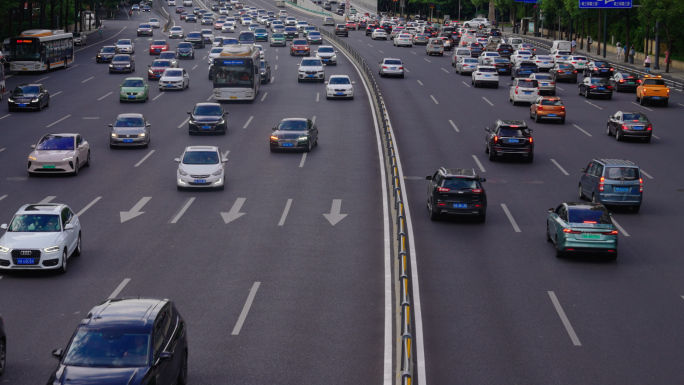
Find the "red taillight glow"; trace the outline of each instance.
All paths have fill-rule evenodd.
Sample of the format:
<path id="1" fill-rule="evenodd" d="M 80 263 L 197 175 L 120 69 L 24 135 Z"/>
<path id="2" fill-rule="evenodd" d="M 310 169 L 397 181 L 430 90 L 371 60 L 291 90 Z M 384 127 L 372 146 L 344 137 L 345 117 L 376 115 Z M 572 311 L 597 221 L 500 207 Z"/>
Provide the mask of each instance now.
<path id="1" fill-rule="evenodd" d="M 623 124 L 622 127 L 623 130 L 627 130 L 628 128 L 629 127 Z"/>
<path id="2" fill-rule="evenodd" d="M 481 193 L 484 191 L 481 189 L 472 189 L 471 192 L 477 194 Z"/>
<path id="3" fill-rule="evenodd" d="M 495 142 L 493 143 L 498 143 L 499 138 L 497 137 L 499 136 L 494 136 L 493 141 Z"/>
<path id="4" fill-rule="evenodd" d="M 641 177 L 639 180 L 640 184 L 639 191 L 641 194 L 643 191 L 643 180 Z"/>
<path id="5" fill-rule="evenodd" d="M 566 109 L 564 108 L 566 107 L 562 106 L 559 108 L 564 111 Z"/>
<path id="6" fill-rule="evenodd" d="M 616 230 L 612 230 L 614 231 L 601 232 L 601 234 L 606 235 L 618 235 L 618 231 Z M 611 251 L 613 250 L 608 250 Z"/>
<path id="7" fill-rule="evenodd" d="M 439 187 L 438 190 L 438 192 L 448 192 L 451 190 L 448 188 Z"/>
<path id="8" fill-rule="evenodd" d="M 652 126 L 650 123 L 647 127 L 647 130 L 650 131 L 652 130 Z"/>
<path id="9" fill-rule="evenodd" d="M 569 234 L 581 234 L 581 232 L 579 231 L 568 229 L 564 229 L 563 232 Z M 568 250 L 570 250 L 569 248 Z"/>
<path id="10" fill-rule="evenodd" d="M 624 83 L 624 80 L 621 80 L 618 82 L 623 83 Z"/>
<path id="11" fill-rule="evenodd" d="M 595 224 L 598 222 L 594 221 L 583 221 L 583 223 Z"/>
<path id="12" fill-rule="evenodd" d="M 603 177 L 600 178 L 599 187 L 599 191 L 604 191 L 604 182 L 605 178 Z"/>

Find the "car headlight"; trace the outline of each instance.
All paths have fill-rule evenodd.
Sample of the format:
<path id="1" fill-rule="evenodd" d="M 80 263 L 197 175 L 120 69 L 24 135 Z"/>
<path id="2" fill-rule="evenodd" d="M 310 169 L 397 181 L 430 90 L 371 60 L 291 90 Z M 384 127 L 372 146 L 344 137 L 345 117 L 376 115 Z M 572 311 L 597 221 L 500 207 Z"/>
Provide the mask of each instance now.
<path id="1" fill-rule="evenodd" d="M 60 250 L 60 246 L 56 245 L 58 246 L 53 246 L 46 248 L 43 249 L 44 252 L 49 253 L 56 252 Z"/>
<path id="2" fill-rule="evenodd" d="M 117 138 L 119 136 L 115 133 L 111 133 L 111 137 L 113 138 Z"/>
<path id="3" fill-rule="evenodd" d="M 37 161 L 37 158 L 33 157 L 34 156 L 29 156 L 29 159 L 35 161 Z"/>
<path id="4" fill-rule="evenodd" d="M 13 103 L 14 103 L 14 99 L 10 97 L 9 99 L 8 97 L 8 102 Z"/>
<path id="5" fill-rule="evenodd" d="M 181 168 L 179 167 L 178 171 L 180 175 L 185 176 L 186 176 L 189 174 Z"/>
<path id="6" fill-rule="evenodd" d="M 146 133 L 142 133 L 137 136 L 143 138 L 146 137 Z"/>
<path id="7" fill-rule="evenodd" d="M 66 157 L 62 159 L 64 161 L 73 160 L 73 156 L 71 157 Z"/>
<path id="8" fill-rule="evenodd" d="M 39 98 L 35 97 L 37 98 L 34 98 L 30 101 L 34 103 L 39 101 Z"/>
<path id="9" fill-rule="evenodd" d="M 332 60 L 336 60 L 336 55 L 332 55 L 330 59 Z"/>
<path id="10" fill-rule="evenodd" d="M 301 136 L 303 137 L 299 137 L 298 140 L 298 141 L 302 142 L 300 141 L 306 141 L 308 140 L 308 136 Z"/>
<path id="11" fill-rule="evenodd" d="M 218 176 L 222 174 L 223 170 L 221 167 L 220 169 L 219 169 L 211 174 L 214 176 Z"/>
<path id="12" fill-rule="evenodd" d="M 0 246 L 0 252 L 3 253 L 8 253 L 12 250 L 10 248 L 2 246 Z"/>
<path id="13" fill-rule="evenodd" d="M 150 74 L 154 74 L 154 70 L 153 72 L 150 68 L 150 70 L 148 70 L 149 75 Z"/>
<path id="14" fill-rule="evenodd" d="M 110 64 L 109 67 L 114 67 L 114 64 Z"/>

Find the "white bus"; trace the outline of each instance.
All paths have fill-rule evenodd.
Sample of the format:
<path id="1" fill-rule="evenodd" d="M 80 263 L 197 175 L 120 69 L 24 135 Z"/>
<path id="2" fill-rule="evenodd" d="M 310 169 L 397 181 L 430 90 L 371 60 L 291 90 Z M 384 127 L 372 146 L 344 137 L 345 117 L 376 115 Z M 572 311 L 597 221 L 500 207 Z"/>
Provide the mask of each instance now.
<path id="1" fill-rule="evenodd" d="M 229 45 L 225 47 L 218 57 L 214 58 L 211 70 L 211 76 L 213 80 L 214 99 L 219 100 L 254 100 L 259 90 L 260 83 L 260 50 L 252 44 L 246 45 Z"/>
<path id="2" fill-rule="evenodd" d="M 74 62 L 74 52 L 73 35 L 60 30 L 27 30 L 17 37 L 12 37 L 9 42 L 10 70 L 21 72 L 29 72 L 48 71 L 53 68 L 62 67 L 66 67 Z"/>

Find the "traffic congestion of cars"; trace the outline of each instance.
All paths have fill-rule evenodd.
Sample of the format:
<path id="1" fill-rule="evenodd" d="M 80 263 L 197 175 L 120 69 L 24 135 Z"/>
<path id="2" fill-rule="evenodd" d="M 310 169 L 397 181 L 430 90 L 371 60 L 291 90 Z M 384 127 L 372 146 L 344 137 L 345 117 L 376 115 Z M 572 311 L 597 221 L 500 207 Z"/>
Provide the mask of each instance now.
<path id="1" fill-rule="evenodd" d="M 255 92 L 249 102 L 275 88 L 276 58 L 283 57 L 296 64 L 296 73 L 278 74 L 279 82 L 287 82 L 289 87 L 319 87 L 326 101 L 341 99 L 354 103 L 355 85 L 352 66 L 341 58 L 340 48 L 321 34 L 320 27 L 341 38 L 363 37 L 387 51 L 377 65 L 378 80 L 387 82 L 411 80 L 418 68 L 407 69 L 404 58 L 413 53 L 430 61 L 443 61 L 452 80 L 472 86 L 490 94 L 507 95 L 513 106 L 524 105 L 515 116 L 500 116 L 494 107 L 480 150 L 493 163 L 534 163 L 536 142 L 533 133 L 540 123 L 551 122 L 563 125 L 574 116 L 563 101 L 573 98 L 612 100 L 615 92 L 634 93 L 636 107 L 667 108 L 671 91 L 659 75 L 640 75 L 613 68 L 610 63 L 574 54 L 563 41 L 555 42 L 549 55 L 536 52 L 536 48 L 516 38 L 505 38 L 485 17 L 442 25 L 373 15 L 354 16 L 339 24 L 324 16 L 321 27 L 282 13 L 224 1 L 207 9 L 185 1 L 159 0 L 184 23 L 160 32 L 159 17 L 140 22 L 134 36 L 149 38 L 136 40 L 128 29 L 114 40 L 100 46 L 93 60 L 103 71 L 121 80 L 114 92 L 129 111 L 121 114 L 97 137 L 88 133 L 88 142 L 81 133 L 46 133 L 27 151 L 26 172 L 31 177 L 59 174 L 75 175 L 91 165 L 92 142 L 104 142 L 113 152 L 121 153 L 123 148 L 151 148 L 151 124 L 145 116 L 150 100 L 162 96 L 184 101 L 188 110 L 181 128 L 189 135 L 202 136 L 203 144 L 174 148 L 180 156 L 163 171 L 179 190 L 226 190 L 231 172 L 221 138 L 238 126 L 229 119 L 230 111 L 242 107 L 216 97 L 221 84 L 246 84 Z M 64 347 L 51 353 L 60 362 L 48 381 L 55 383 L 120 380 L 132 384 L 186 384 L 188 375 L 188 340 L 186 323 L 172 300 L 137 298 L 111 298 L 90 309 Z M 600 255 L 614 261 L 618 255 L 619 228 L 612 219 L 614 210 L 640 211 L 644 196 L 644 174 L 625 152 L 624 159 L 598 154 L 580 171 L 575 202 L 562 202 L 546 211 L 546 236 L 558 258 L 576 254 Z M 65 274 L 72 258 L 92 251 L 82 248 L 82 230 L 78 215 L 66 204 L 48 202 L 22 205 L 0 228 L 6 232 L 0 238 L 0 271 L 47 270 Z M 477 223 L 486 223 L 488 202 L 483 169 L 450 164 L 427 176 L 426 208 L 432 221 L 456 217 L 473 217 Z M 269 127 L 260 127 L 265 149 L 266 133 L 270 152 L 282 153 L 319 151 L 319 129 L 314 118 L 282 115 Z M 655 123 L 642 110 L 621 108 L 607 116 L 606 135 L 620 141 L 651 143 Z M 41 111 L 50 106 L 50 92 L 43 83 L 22 83 L 9 92 L 8 112 Z M 192 85 L 211 94 L 210 100 L 189 99 L 190 75 L 197 65 L 207 69 L 208 79 L 193 78 Z M 0 317 L 0 376 L 5 369 L 6 337 Z M 558 86 L 563 82 L 576 84 L 577 95 Z M 137 12 L 151 12 L 150 5 L 142 3 L 131 8 Z M 136 43 L 141 57 L 139 64 L 146 75 L 136 71 Z M 252 67 L 245 66 L 249 54 L 257 59 Z M 352 104 L 330 101 L 343 110 Z M 92 168 L 107 173 L 97 162 Z M 237 55 L 234 47 L 247 48 Z M 277 57 L 275 47 L 286 47 L 282 50 Z"/>

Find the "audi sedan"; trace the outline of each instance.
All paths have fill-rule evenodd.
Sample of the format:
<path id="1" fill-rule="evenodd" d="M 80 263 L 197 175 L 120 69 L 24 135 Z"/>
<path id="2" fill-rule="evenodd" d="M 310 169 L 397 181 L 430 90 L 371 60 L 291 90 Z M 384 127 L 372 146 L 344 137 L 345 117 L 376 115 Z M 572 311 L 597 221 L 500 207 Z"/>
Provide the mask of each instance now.
<path id="1" fill-rule="evenodd" d="M 112 59 L 109 65 L 109 73 L 122 72 L 126 72 L 131 73 L 135 71 L 135 62 L 131 55 L 127 54 L 116 54 Z"/>
<path id="2" fill-rule="evenodd" d="M 42 84 L 20 84 L 12 91 L 10 91 L 10 95 L 8 99 L 8 108 L 10 112 L 26 109 L 34 109 L 40 112 L 45 107 L 49 107 L 50 99 L 49 92 L 44 88 Z"/>
<path id="3" fill-rule="evenodd" d="M 137 30 L 137 36 L 153 36 L 153 28 L 151 24 L 147 23 L 142 23 L 144 24 L 140 24 Z"/>
<path id="4" fill-rule="evenodd" d="M 98 52 L 96 56 L 96 63 L 107 62 L 111 62 L 112 58 L 115 56 L 116 52 L 116 47 L 114 46 L 103 46 Z"/>
<path id="5" fill-rule="evenodd" d="M 270 137 L 270 151 L 273 152 L 279 150 L 301 150 L 308 152 L 318 144 L 318 131 L 317 127 L 312 120 L 303 118 L 288 118 L 281 121 L 278 126 L 273 128 L 273 132 Z"/>
<path id="6" fill-rule="evenodd" d="M 168 51 L 170 47 L 168 43 L 164 40 L 156 40 L 151 44 L 150 45 L 149 50 L 149 54 L 152 55 L 158 54 L 165 51 Z"/>
<path id="7" fill-rule="evenodd" d="M 569 202 L 560 204 L 557 208 L 548 209 L 546 232 L 547 241 L 553 243 L 555 247 L 556 257 L 560 258 L 570 253 L 593 252 L 605 253 L 611 261 L 617 259 L 618 253 L 618 231 L 612 220 L 611 215 L 604 205 L 597 203 L 582 203 Z"/>
<path id="8" fill-rule="evenodd" d="M 610 82 L 613 87 L 615 92 L 626 91 L 626 92 L 635 93 L 637 88 L 641 81 L 638 77 L 633 74 L 622 72 L 617 72 L 610 78 Z"/>
<path id="9" fill-rule="evenodd" d="M 219 148 L 214 146 L 188 146 L 184 151 L 180 158 L 174 158 L 179 165 L 177 171 L 177 189 L 180 190 L 188 188 L 215 188 L 223 191 L 225 184 L 225 163 L 227 159 L 223 158 Z"/>
<path id="10" fill-rule="evenodd" d="M 70 256 L 78 256 L 82 253 L 81 232 L 81 226 L 78 218 L 67 205 L 51 203 L 41 204 L 26 204 L 17 211 L 9 224 L 0 224 L 0 229 L 6 230 L 5 234 L 0 238 L 0 269 L 11 270 L 55 270 L 62 274 L 67 272 L 67 261 Z"/>
<path id="11" fill-rule="evenodd" d="M 153 63 L 149 66 L 148 75 L 148 80 L 158 80 L 162 75 L 164 71 L 168 68 L 173 68 L 173 63 L 169 60 L 158 59 L 153 61 Z"/>
<path id="12" fill-rule="evenodd" d="M 66 133 L 64 134 L 47 134 L 42 137 L 37 145 L 31 145 L 32 151 L 28 157 L 28 173 L 30 177 L 39 173 L 70 173 L 74 175 L 78 175 L 80 168 L 90 166 L 90 144 L 79 134 Z"/>

